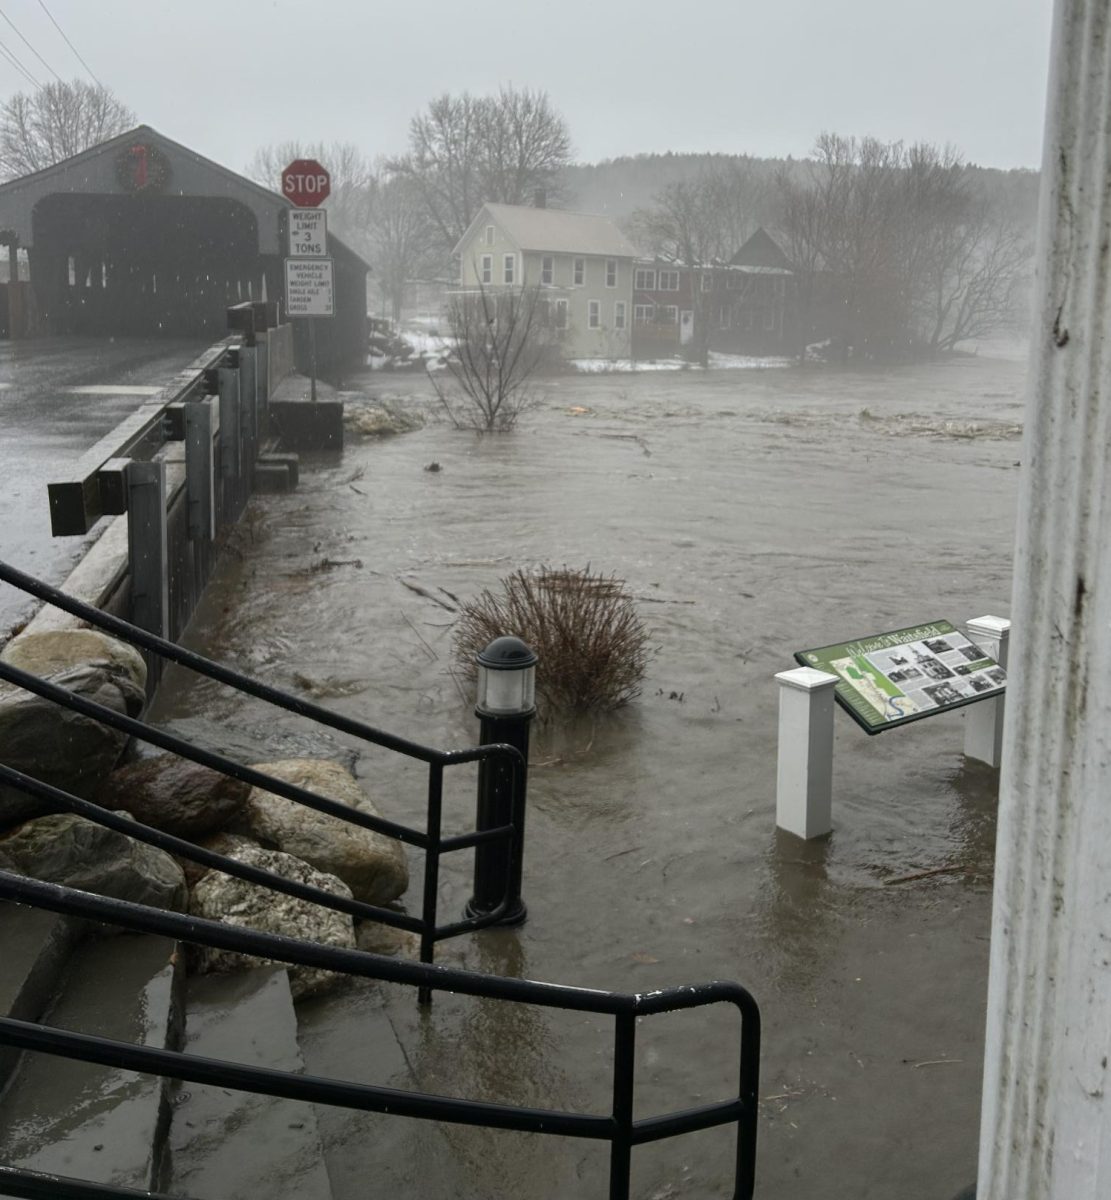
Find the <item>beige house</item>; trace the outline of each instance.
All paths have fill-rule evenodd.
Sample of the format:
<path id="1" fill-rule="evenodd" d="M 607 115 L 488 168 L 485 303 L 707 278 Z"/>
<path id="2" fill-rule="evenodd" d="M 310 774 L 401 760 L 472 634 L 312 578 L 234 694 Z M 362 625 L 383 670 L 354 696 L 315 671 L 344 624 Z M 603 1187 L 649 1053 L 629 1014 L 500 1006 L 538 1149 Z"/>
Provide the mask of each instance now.
<path id="1" fill-rule="evenodd" d="M 538 286 L 544 317 L 559 338 L 564 358 L 625 358 L 631 355 L 633 261 L 636 251 L 612 221 L 606 217 L 545 208 L 488 203 L 483 206 L 454 250 L 460 261 L 460 280 L 463 291 L 477 290 L 480 285 L 493 291 Z"/>

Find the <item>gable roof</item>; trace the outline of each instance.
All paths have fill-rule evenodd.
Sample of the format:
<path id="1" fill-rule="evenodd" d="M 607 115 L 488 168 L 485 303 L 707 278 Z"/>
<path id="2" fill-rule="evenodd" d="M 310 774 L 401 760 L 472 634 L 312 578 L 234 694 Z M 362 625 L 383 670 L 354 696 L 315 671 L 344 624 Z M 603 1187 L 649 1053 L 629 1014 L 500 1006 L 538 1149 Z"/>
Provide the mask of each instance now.
<path id="1" fill-rule="evenodd" d="M 763 227 L 759 227 L 731 258 L 730 265 L 764 268 L 774 268 L 778 270 L 791 270 L 791 264 L 784 252 Z"/>
<path id="2" fill-rule="evenodd" d="M 258 223 L 259 253 L 282 254 L 284 250 L 278 239 L 278 213 L 293 206 L 285 197 L 203 156 L 146 125 L 141 125 L 31 174 L 0 184 L 0 230 L 17 235 L 21 245 L 32 245 L 32 215 L 35 204 L 45 195 L 53 193 L 81 193 L 116 194 L 122 190 L 115 174 L 118 153 L 138 141 L 158 146 L 171 160 L 173 171 L 167 193 L 182 195 L 214 195 L 239 200 L 254 212 Z M 327 240 L 369 270 L 369 264 L 330 232 Z"/>
<path id="3" fill-rule="evenodd" d="M 519 250 L 617 257 L 633 257 L 638 253 L 610 218 L 599 215 L 536 207 L 485 203 L 453 251 L 458 254 L 479 226 L 491 223 L 498 225 Z"/>

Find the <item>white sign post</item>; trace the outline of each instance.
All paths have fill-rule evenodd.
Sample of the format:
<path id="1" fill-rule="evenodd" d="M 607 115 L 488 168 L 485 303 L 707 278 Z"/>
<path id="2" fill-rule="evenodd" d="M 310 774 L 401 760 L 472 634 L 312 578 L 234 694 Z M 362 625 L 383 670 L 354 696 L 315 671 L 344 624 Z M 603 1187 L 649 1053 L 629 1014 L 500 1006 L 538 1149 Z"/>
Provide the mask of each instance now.
<path id="1" fill-rule="evenodd" d="M 288 255 L 294 258 L 307 257 L 314 258 L 325 257 L 327 253 L 327 211 L 323 208 L 289 209 L 288 218 Z"/>

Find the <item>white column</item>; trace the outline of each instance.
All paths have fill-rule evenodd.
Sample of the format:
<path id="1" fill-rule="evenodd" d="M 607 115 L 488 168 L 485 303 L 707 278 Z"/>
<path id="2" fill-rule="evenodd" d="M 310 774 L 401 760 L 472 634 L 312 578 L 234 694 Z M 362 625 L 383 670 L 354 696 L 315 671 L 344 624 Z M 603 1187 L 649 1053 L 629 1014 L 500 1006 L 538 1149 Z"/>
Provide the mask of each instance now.
<path id="1" fill-rule="evenodd" d="M 775 677 L 780 686 L 777 782 L 777 826 L 804 839 L 811 839 L 827 835 L 832 829 L 831 813 L 834 691 L 838 677 L 806 666 L 778 673 Z"/>
<path id="2" fill-rule="evenodd" d="M 1014 588 L 1015 650 L 1005 725 L 992 938 L 978 1200 L 1107 1200 L 1111 1195 L 1111 330 L 1111 7 L 1107 0 L 1057 0 L 1042 185 L 1038 293 L 1024 444 Z"/>
<path id="3" fill-rule="evenodd" d="M 968 757 L 984 762 L 993 767 L 1000 767 L 1002 759 L 1002 746 L 1005 710 L 1005 694 L 977 702 L 966 709 L 964 754 Z M 967 620 L 968 635 L 971 641 L 1004 668 L 1008 665 L 1010 620 L 986 615 Z"/>

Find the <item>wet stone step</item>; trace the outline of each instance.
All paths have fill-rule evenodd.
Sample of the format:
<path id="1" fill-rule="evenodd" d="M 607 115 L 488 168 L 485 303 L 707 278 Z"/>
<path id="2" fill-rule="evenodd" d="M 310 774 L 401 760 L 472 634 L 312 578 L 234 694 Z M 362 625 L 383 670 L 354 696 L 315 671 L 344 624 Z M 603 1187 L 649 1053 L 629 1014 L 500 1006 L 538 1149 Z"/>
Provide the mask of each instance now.
<path id="1" fill-rule="evenodd" d="M 162 1147 L 168 1122 L 167 1082 L 158 1077 L 73 1061 L 40 1053 L 24 1053 L 0 1105 L 0 1161 L 10 1165 L 106 1184 L 150 1190 L 162 1184 Z M 117 934 L 88 939 L 71 955 L 58 998 L 42 1019 L 44 1024 L 155 1048 L 175 1047 L 178 1040 L 178 956 L 173 941 L 146 935 Z"/>
<path id="2" fill-rule="evenodd" d="M 65 916 L 31 908 L 6 903 L 0 905 L 0 963 L 4 964 L 0 977 L 0 1016 L 33 1021 L 38 1020 L 51 1002 L 76 936 L 76 924 Z M 20 1052 L 14 1048 L 0 1046 L 0 1092 L 18 1061 Z"/>
<path id="3" fill-rule="evenodd" d="M 333 1200 L 313 1105 L 206 1085 L 182 1083 L 175 1099 L 170 1139 L 172 1167 L 171 1194 L 213 1200 Z M 297 1022 L 285 968 L 261 968 L 224 975 L 198 976 L 188 982 L 186 1012 L 185 1052 L 249 1065 L 296 1072 L 305 1069 L 297 1041 Z"/>

